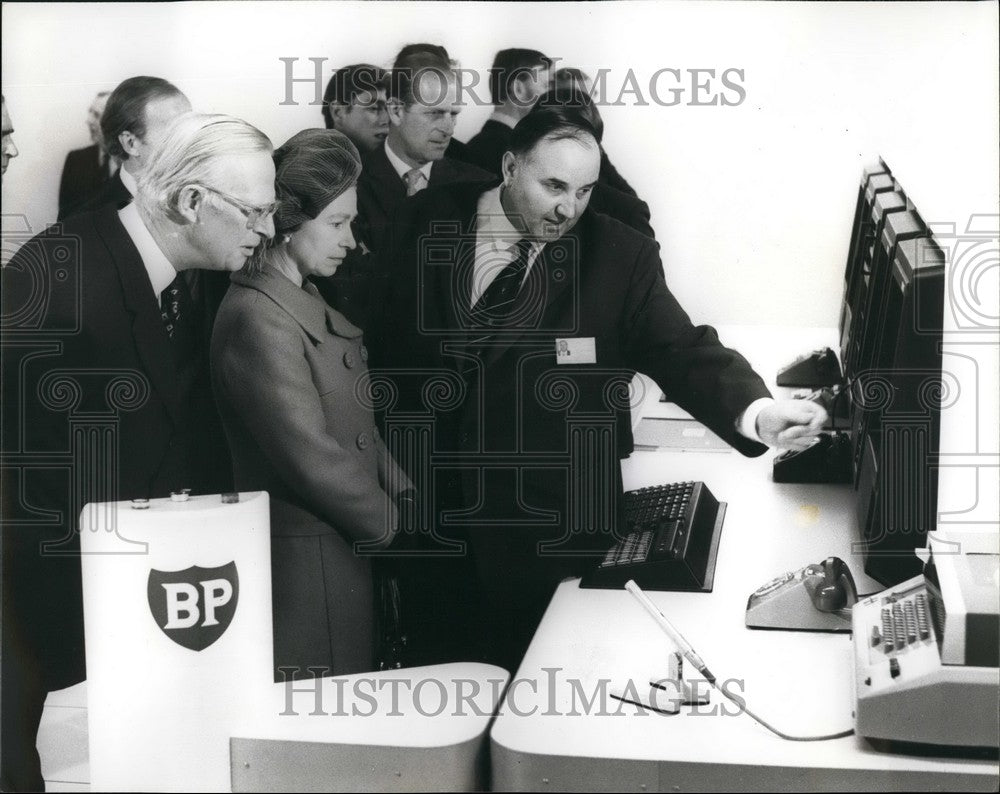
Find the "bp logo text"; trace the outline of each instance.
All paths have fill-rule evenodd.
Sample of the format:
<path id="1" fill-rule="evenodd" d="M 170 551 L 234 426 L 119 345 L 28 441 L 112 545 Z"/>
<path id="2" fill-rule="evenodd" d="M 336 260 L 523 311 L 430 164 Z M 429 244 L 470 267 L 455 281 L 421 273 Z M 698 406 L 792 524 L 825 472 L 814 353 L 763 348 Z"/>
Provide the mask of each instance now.
<path id="1" fill-rule="evenodd" d="M 238 604 L 239 588 L 238 574 L 234 561 L 213 569 L 194 566 L 181 571 L 168 572 L 151 569 L 148 577 L 147 596 L 152 615 L 159 628 L 173 641 L 186 648 L 196 651 L 201 651 L 216 642 L 229 627 Z"/>

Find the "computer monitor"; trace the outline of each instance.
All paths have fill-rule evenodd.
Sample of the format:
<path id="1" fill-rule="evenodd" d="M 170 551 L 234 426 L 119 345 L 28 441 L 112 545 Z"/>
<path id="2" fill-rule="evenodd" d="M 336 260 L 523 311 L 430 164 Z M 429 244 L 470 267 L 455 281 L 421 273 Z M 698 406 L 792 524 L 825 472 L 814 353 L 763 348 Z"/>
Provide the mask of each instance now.
<path id="1" fill-rule="evenodd" d="M 869 271 L 861 279 L 859 310 L 852 325 L 850 342 L 844 364 L 845 377 L 851 386 L 851 422 L 853 447 L 853 468 L 856 483 L 864 448 L 865 429 L 861 426 L 871 419 L 870 412 L 858 410 L 855 401 L 859 391 L 855 386 L 859 380 L 894 364 L 892 359 L 885 360 L 883 349 L 892 337 L 899 332 L 897 325 L 903 319 L 891 311 L 892 298 L 897 294 L 892 280 L 899 243 L 928 235 L 925 225 L 914 209 L 884 214 L 879 236 L 874 244 Z M 876 203 L 877 206 L 883 197 L 895 194 L 883 194 Z M 868 385 L 874 383 L 869 376 Z"/>
<path id="2" fill-rule="evenodd" d="M 885 287 L 896 246 L 899 240 L 926 234 L 924 224 L 897 185 L 896 189 L 879 193 L 873 196 L 867 226 L 871 236 L 859 258 L 859 263 L 850 294 L 846 294 L 842 314 L 847 315 L 848 321 L 841 331 L 841 358 L 843 375 L 848 383 L 860 372 L 870 365 L 873 346 L 882 332 L 881 319 L 885 294 Z"/>
<path id="3" fill-rule="evenodd" d="M 859 283 L 866 268 L 866 256 L 877 238 L 877 231 L 873 222 L 873 205 L 877 195 L 894 190 L 898 187 L 887 167 L 880 160 L 880 165 L 867 169 L 863 172 L 859 189 L 844 275 L 843 296 L 839 323 L 841 362 L 843 361 L 852 322 L 857 310 Z"/>
<path id="4" fill-rule="evenodd" d="M 945 284 L 944 255 L 930 236 L 897 240 L 884 292 L 884 305 L 876 318 L 880 332 L 871 352 L 870 366 L 856 377 L 853 390 L 856 421 L 852 432 L 857 449 L 856 509 L 867 574 L 889 586 L 919 573 L 921 564 L 912 551 L 925 544 L 927 532 L 935 529 L 942 384 L 942 330 Z"/>

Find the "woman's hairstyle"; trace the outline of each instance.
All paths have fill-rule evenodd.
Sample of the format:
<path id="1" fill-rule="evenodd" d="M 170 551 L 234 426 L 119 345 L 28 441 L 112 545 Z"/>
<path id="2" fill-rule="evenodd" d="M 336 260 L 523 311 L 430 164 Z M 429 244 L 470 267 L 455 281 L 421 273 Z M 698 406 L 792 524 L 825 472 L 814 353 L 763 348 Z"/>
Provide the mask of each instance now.
<path id="1" fill-rule="evenodd" d="M 349 188 L 355 185 L 361 172 L 361 160 L 357 149 L 347 136 L 335 130 L 321 129 L 307 129 L 296 134 L 274 152 L 276 175 L 276 196 L 280 204 L 274 220 L 277 238 L 298 228 L 302 223 L 315 218 L 333 201 Z"/>
<path id="2" fill-rule="evenodd" d="M 213 188 L 221 181 L 220 162 L 225 156 L 271 152 L 273 147 L 266 135 L 245 121 L 227 115 L 186 113 L 172 123 L 160 147 L 152 153 L 147 167 L 137 179 L 138 189 L 137 200 L 149 214 L 165 213 L 172 221 L 181 222 L 177 205 L 179 194 L 185 186 L 198 183 Z"/>
<path id="3" fill-rule="evenodd" d="M 246 261 L 242 273 L 256 277 L 263 271 L 269 250 L 283 242 L 283 237 L 295 231 L 305 222 L 315 218 L 333 201 L 348 189 L 356 184 L 361 171 L 361 160 L 357 149 L 347 136 L 333 129 L 306 129 L 296 134 L 273 153 L 276 175 L 275 191 L 279 206 L 274 218 L 275 236 L 263 242 Z"/>

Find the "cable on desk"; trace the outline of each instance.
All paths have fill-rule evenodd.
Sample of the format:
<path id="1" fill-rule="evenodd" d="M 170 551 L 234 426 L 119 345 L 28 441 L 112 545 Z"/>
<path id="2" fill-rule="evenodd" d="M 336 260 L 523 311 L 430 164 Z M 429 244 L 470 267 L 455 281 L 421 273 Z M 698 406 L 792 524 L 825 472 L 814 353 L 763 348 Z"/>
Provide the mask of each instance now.
<path id="1" fill-rule="evenodd" d="M 806 742 L 831 740 L 845 737 L 855 734 L 854 728 L 837 733 L 814 736 L 794 736 L 780 731 L 748 708 L 744 699 L 728 692 L 717 686 L 713 678 L 711 683 L 722 695 L 730 700 L 753 719 L 779 737 L 789 741 Z"/>
<path id="2" fill-rule="evenodd" d="M 748 708 L 744 699 L 729 693 L 718 686 L 716 678 L 691 645 L 632 579 L 625 584 L 625 589 L 631 593 L 680 651 L 683 656 L 696 668 L 715 689 L 766 728 L 781 738 L 791 741 L 823 741 L 846 737 L 855 733 L 853 729 L 833 734 L 805 737 L 798 737 L 783 733 L 758 716 Z"/>

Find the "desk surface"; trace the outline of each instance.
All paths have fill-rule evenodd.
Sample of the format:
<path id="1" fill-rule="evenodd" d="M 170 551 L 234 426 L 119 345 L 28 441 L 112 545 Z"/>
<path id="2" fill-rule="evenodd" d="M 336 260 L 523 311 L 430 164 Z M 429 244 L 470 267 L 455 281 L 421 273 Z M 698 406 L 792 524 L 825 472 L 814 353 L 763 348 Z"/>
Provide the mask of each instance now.
<path id="1" fill-rule="evenodd" d="M 618 703 L 602 694 L 631 680 L 644 692 L 650 679 L 663 678 L 672 645 L 632 597 L 624 591 L 583 590 L 571 579 L 557 589 L 491 731 L 495 790 L 587 790 L 976 789 L 997 790 L 997 762 L 893 755 L 875 750 L 867 740 L 853 736 L 833 741 L 794 743 L 776 737 L 713 690 L 707 707 L 683 707 L 678 715 L 661 715 Z M 702 480 L 727 507 L 713 593 L 648 593 L 698 651 L 714 674 L 747 700 L 748 706 L 781 730 L 792 735 L 830 734 L 853 728 L 853 674 L 850 635 L 750 630 L 743 625 L 747 595 L 771 577 L 835 555 L 849 562 L 861 593 L 882 589 L 862 573 L 861 559 L 850 549 L 856 535 L 850 486 L 774 484 L 770 476 L 773 453 L 749 460 L 734 452 L 636 452 L 622 466 L 626 488 L 676 480 Z M 758 371 L 772 373 L 798 353 L 822 344 L 832 332 L 819 329 L 791 334 L 775 329 L 720 329 L 724 343 L 745 349 Z M 635 417 L 667 410 L 656 404 L 660 391 L 646 387 Z"/>

